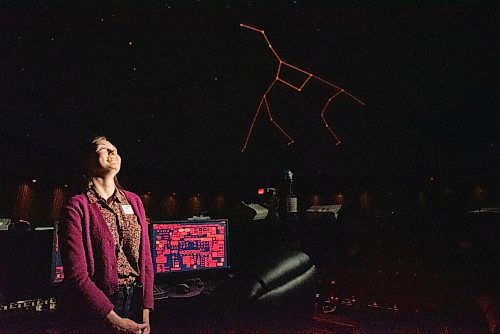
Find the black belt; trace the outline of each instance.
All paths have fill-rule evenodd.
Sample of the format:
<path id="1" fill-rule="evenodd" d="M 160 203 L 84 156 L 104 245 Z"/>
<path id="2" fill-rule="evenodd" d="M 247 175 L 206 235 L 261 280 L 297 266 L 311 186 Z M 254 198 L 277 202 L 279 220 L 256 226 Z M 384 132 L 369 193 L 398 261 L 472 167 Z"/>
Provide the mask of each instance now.
<path id="1" fill-rule="evenodd" d="M 128 291 L 133 291 L 137 284 L 136 282 L 131 282 L 133 283 L 118 285 L 118 291 L 123 291 L 121 292 Z"/>

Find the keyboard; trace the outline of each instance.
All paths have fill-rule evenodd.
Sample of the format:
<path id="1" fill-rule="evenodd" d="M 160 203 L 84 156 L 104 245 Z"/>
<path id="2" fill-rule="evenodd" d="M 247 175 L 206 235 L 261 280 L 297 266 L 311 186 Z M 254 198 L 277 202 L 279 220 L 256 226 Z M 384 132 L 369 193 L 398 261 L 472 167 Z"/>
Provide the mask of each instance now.
<path id="1" fill-rule="evenodd" d="M 197 288 L 193 290 L 198 290 L 204 294 L 211 294 L 216 288 L 216 282 L 212 280 L 206 280 L 204 281 L 199 278 L 195 278 L 189 279 L 181 282 L 186 284 L 190 287 Z M 153 296 L 155 300 L 163 299 L 168 298 L 175 290 L 175 284 L 154 284 L 153 289 Z"/>
<path id="2" fill-rule="evenodd" d="M 57 301 L 56 297 L 51 297 L 48 299 L 33 299 L 17 301 L 11 302 L 7 304 L 0 304 L 0 316 L 7 313 L 24 312 L 31 311 L 35 312 L 50 311 L 54 311 L 57 306 Z"/>

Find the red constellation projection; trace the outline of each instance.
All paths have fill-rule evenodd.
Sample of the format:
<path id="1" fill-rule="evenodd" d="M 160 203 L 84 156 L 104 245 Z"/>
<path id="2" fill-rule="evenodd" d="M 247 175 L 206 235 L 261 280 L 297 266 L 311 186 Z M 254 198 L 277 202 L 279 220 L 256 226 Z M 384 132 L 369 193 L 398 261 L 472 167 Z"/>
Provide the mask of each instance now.
<path id="1" fill-rule="evenodd" d="M 329 87 L 333 88 L 333 93 L 328 99 L 321 111 L 321 118 L 326 128 L 336 141 L 336 145 L 340 144 L 340 140 L 330 127 L 325 117 L 326 112 L 332 101 L 339 95 L 344 94 L 348 96 L 360 104 L 364 106 L 363 102 L 342 88 L 313 74 L 293 65 L 282 60 L 272 46 L 264 31 L 248 25 L 241 23 L 240 26 L 247 29 L 260 33 L 263 37 L 271 50 L 278 61 L 278 66 L 275 78 L 263 95 L 261 99 L 247 135 L 241 152 L 244 152 L 247 147 L 249 139 L 251 135 L 257 118 L 263 107 L 265 106 L 270 122 L 288 139 L 288 145 L 292 144 L 294 140 L 274 119 L 269 106 L 268 99 L 268 95 L 276 83 L 280 82 L 299 92 L 301 92 L 307 83 L 313 78 L 318 80 Z M 282 77 L 281 73 L 284 68 L 288 68 L 288 70 L 294 70 L 304 75 L 305 77 L 304 81 L 299 85 L 295 85 Z"/>

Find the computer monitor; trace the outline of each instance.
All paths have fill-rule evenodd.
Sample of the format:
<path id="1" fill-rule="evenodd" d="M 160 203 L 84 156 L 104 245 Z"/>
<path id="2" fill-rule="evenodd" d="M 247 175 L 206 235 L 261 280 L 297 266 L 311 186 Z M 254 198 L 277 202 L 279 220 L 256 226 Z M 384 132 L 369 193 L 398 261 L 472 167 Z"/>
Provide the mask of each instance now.
<path id="1" fill-rule="evenodd" d="M 58 238 L 58 223 L 57 220 L 54 224 L 52 243 L 51 269 L 50 280 L 50 285 L 56 285 L 62 282 L 64 278 L 63 266 L 59 249 Z"/>
<path id="2" fill-rule="evenodd" d="M 152 252 L 152 256 L 154 271 L 156 277 L 170 274 L 181 273 L 198 273 L 204 271 L 216 271 L 229 268 L 228 249 L 228 219 L 211 219 L 209 220 L 196 221 L 190 220 L 164 221 L 153 222 L 150 226 L 150 237 Z"/>

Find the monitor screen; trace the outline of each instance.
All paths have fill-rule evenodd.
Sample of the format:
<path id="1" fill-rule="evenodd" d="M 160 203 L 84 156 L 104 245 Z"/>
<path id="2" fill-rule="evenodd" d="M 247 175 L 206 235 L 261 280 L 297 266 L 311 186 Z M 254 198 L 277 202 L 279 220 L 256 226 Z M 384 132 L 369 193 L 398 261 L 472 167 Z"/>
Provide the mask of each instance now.
<path id="1" fill-rule="evenodd" d="M 225 268 L 229 268 L 228 257 L 228 219 L 194 221 L 187 220 L 177 221 L 171 221 L 153 222 L 150 226 L 150 236 L 152 252 L 152 257 L 155 274 L 177 273 L 218 269 Z"/>
<path id="2" fill-rule="evenodd" d="M 57 284 L 63 281 L 64 275 L 61 257 L 59 249 L 58 238 L 58 222 L 55 222 L 54 225 L 52 243 L 51 271 L 50 283 L 53 285 Z"/>

